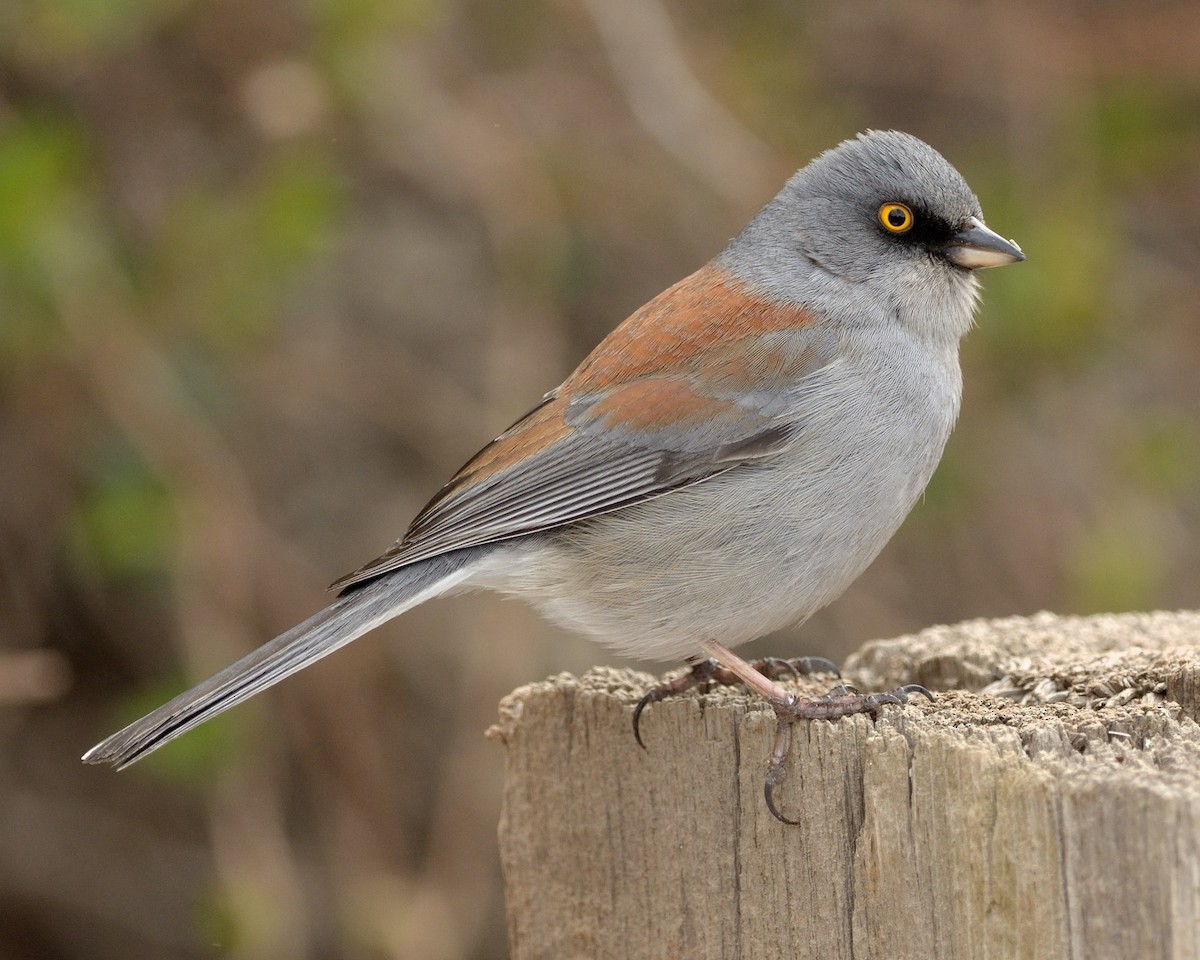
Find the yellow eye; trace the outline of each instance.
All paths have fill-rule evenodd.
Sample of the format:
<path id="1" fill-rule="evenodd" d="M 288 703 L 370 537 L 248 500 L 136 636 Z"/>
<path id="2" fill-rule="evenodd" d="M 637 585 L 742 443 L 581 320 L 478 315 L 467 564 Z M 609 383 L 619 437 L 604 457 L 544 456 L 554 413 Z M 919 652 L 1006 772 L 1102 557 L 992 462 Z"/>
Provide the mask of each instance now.
<path id="1" fill-rule="evenodd" d="M 878 214 L 879 221 L 886 230 L 895 234 L 900 234 L 906 232 L 913 226 L 914 218 L 912 211 L 908 206 L 895 202 L 884 203 L 879 209 Z"/>

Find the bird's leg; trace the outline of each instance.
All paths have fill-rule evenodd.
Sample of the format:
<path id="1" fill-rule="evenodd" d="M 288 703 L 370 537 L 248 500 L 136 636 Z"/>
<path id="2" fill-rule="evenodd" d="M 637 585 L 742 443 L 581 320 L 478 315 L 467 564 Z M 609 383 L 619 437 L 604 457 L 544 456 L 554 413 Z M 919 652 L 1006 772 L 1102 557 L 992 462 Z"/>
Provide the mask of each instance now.
<path id="1" fill-rule="evenodd" d="M 735 670 L 725 667 L 715 658 L 709 657 L 693 661 L 690 671 L 672 680 L 659 682 L 645 694 L 635 707 L 632 722 L 634 735 L 639 746 L 645 746 L 640 736 L 640 718 L 645 708 L 649 705 L 680 694 L 697 686 L 706 686 L 711 683 L 730 686 L 742 683 L 743 679 Z M 827 659 L 818 657 L 785 658 L 769 657 L 746 664 L 771 682 L 786 674 L 795 678 L 817 672 L 828 672 L 840 678 L 840 673 L 836 665 Z M 783 690 L 774 684 L 775 689 Z"/>
<path id="2" fill-rule="evenodd" d="M 885 704 L 904 704 L 910 694 L 920 694 L 933 701 L 932 693 L 919 684 L 908 684 L 892 692 L 864 695 L 841 683 L 829 693 L 819 697 L 800 697 L 787 691 L 772 679 L 719 643 L 709 640 L 701 644 L 710 657 L 769 702 L 775 711 L 777 719 L 776 736 L 764 783 L 764 797 L 769 811 L 780 821 L 794 825 L 799 822 L 783 817 L 774 802 L 773 792 L 785 778 L 785 762 L 790 749 L 792 725 L 799 719 L 833 719 L 865 712 L 875 714 Z"/>

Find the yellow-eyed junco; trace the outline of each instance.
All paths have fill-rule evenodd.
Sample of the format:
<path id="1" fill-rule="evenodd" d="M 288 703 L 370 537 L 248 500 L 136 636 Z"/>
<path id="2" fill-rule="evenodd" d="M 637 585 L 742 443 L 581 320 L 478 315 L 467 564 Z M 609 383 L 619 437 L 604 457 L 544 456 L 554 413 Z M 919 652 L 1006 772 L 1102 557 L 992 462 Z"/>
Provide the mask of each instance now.
<path id="1" fill-rule="evenodd" d="M 845 691 L 814 699 L 796 698 L 729 648 L 807 617 L 837 597 L 871 562 L 903 520 L 935 470 L 960 406 L 958 343 L 970 326 L 979 288 L 973 271 L 1025 259 L 1018 247 L 985 227 L 978 201 L 957 171 L 929 145 L 905 133 L 871 131 L 826 152 L 801 169 L 716 258 L 645 305 L 610 334 L 559 387 L 464 466 L 423 510 L 391 550 L 334 585 L 341 591 L 332 605 L 92 748 L 83 759 L 124 766 L 421 602 L 455 590 L 482 587 L 524 595 L 549 616 L 629 654 L 652 659 L 707 657 L 689 679 L 651 691 L 647 703 L 717 670 L 740 679 L 771 701 L 781 721 L 766 792 L 780 779 L 791 722 L 800 717 L 839 716 L 900 700 L 904 694 L 864 697 Z"/>

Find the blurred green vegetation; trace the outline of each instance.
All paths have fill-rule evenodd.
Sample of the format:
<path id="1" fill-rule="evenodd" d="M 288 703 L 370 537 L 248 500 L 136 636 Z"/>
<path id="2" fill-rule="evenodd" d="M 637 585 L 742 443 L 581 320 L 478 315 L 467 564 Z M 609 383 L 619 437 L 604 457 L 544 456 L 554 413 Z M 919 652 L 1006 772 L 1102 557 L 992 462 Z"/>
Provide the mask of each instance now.
<path id="1" fill-rule="evenodd" d="M 56 234 L 60 235 L 74 218 L 79 180 L 85 167 L 82 156 L 82 132 L 75 123 L 34 116 L 0 126 L 0 298 L 6 321 L 0 326 L 0 374 L 20 364 L 35 362 L 62 348 L 53 312 L 52 280 L 44 257 Z"/>
<path id="2" fill-rule="evenodd" d="M 841 656 L 865 639 L 971 616 L 1197 606 L 1200 556 L 1200 77 L 1194 67 L 1200 8 L 1180 2 L 1100 6 L 1010 4 L 999 18 L 972 4 L 651 4 L 670 29 L 654 35 L 626 7 L 475 0 L 11 0 L 0 5 L 0 418 L 3 647 L 55 647 L 76 667 L 73 693 L 54 705 L 9 705 L 0 782 L 45 806 L 46 821 L 0 852 L 0 955 L 8 957 L 364 957 L 497 958 L 506 954 L 494 837 L 500 752 L 479 737 L 510 686 L 610 656 L 509 606 L 462 600 L 414 612 L 387 632 L 182 739 L 130 777 L 80 767 L 75 758 L 91 742 L 323 604 L 323 584 L 384 547 L 459 462 L 538 398 L 631 309 L 714 254 L 799 163 L 866 126 L 907 128 L 940 148 L 973 184 L 992 226 L 1024 246 L 1029 263 L 986 276 L 978 327 L 964 349 L 965 410 L 941 468 L 910 521 L 863 581 L 801 632 L 772 638 L 761 652 Z M 418 923 L 431 904 L 454 923 Z"/>
<path id="3" fill-rule="evenodd" d="M 176 532 L 176 523 L 169 488 L 145 466 L 128 444 L 117 441 L 102 445 L 84 466 L 85 481 L 65 535 L 74 563 L 104 581 L 114 581 L 133 576 L 163 575 L 168 566 Z"/>
<path id="4" fill-rule="evenodd" d="M 328 246 L 338 207 L 339 184 L 336 171 L 318 154 L 302 152 L 281 154 L 251 182 L 234 186 L 224 183 L 198 185 L 192 192 L 180 197 L 167 213 L 161 234 L 155 238 L 154 261 L 143 276 L 143 290 L 156 309 L 154 319 L 171 324 L 179 332 L 199 336 L 207 347 L 219 353 L 263 346 L 277 330 L 289 297 L 296 295 L 303 270 Z"/>

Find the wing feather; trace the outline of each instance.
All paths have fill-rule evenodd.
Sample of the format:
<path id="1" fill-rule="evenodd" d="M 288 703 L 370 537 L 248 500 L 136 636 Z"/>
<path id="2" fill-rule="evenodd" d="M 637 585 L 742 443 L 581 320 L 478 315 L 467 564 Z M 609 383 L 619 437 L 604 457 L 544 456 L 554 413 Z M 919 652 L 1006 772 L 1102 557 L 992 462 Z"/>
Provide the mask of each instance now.
<path id="1" fill-rule="evenodd" d="M 828 337 L 806 324 L 803 314 L 787 329 L 755 329 L 751 323 L 720 324 L 720 318 L 758 316 L 747 304 L 726 289 L 725 304 L 709 295 L 690 326 L 678 320 L 687 304 L 671 306 L 670 298 L 690 296 L 686 285 L 700 283 L 698 273 L 652 302 L 619 327 L 565 383 L 472 458 L 416 517 L 403 539 L 380 557 L 332 585 L 343 592 L 405 565 L 442 553 L 509 539 L 583 520 L 696 483 L 740 465 L 769 458 L 794 443 L 800 425 L 791 419 L 795 404 L 780 401 L 817 380 L 836 355 Z M 660 349 L 663 362 L 657 369 L 641 340 L 642 328 L 655 325 L 655 311 L 670 314 L 670 338 Z M 607 353 L 602 377 L 592 360 Z"/>

